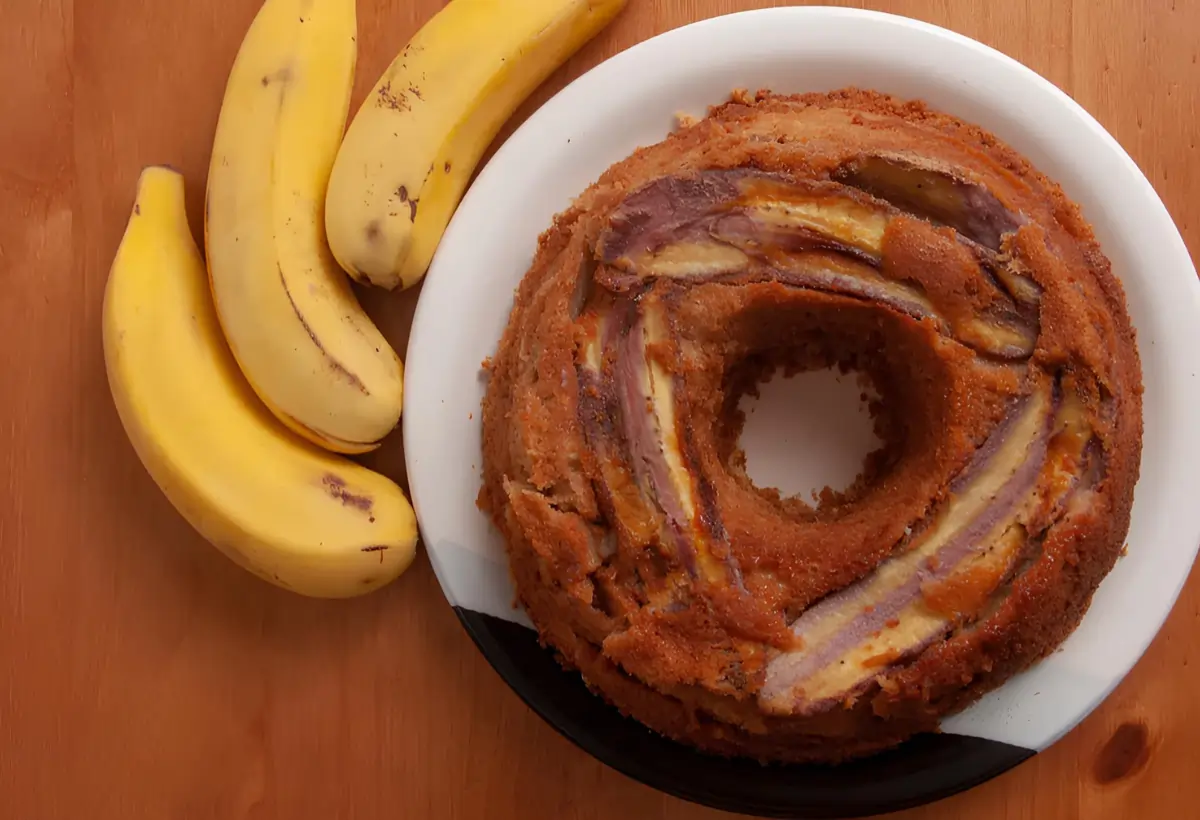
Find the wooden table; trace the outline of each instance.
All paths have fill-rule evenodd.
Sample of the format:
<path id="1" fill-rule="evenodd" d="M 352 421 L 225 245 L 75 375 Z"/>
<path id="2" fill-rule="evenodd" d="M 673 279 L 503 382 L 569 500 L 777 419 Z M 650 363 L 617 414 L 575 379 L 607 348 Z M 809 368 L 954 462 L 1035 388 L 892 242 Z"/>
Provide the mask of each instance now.
<path id="1" fill-rule="evenodd" d="M 158 493 L 125 439 L 107 391 L 100 341 L 100 304 L 108 267 L 129 211 L 136 176 L 143 164 L 169 162 L 186 172 L 195 226 L 225 75 L 260 0 L 6 0 L 0 36 L 0 325 L 6 341 L 0 360 L 0 682 L 0 816 L 23 820 L 137 818 L 687 818 L 725 816 L 656 793 L 600 765 L 563 739 L 527 709 L 484 662 L 446 604 L 424 556 L 398 583 L 366 598 L 341 603 L 306 600 L 258 582 L 201 541 Z M 1200 3 L 1189 0 L 897 0 L 858 4 L 925 19 L 982 40 L 1029 65 L 1072 94 L 1116 136 L 1155 184 L 1194 252 L 1200 243 L 1200 159 L 1196 149 L 1200 96 Z M 1106 703 L 1063 741 L 1023 766 L 973 791 L 903 815 L 910 818 L 1195 817 L 1200 787 L 1193 760 L 1200 737 L 1200 583 L 1194 578 L 1144 659 Z M 693 20 L 760 4 L 738 0 L 632 0 L 622 18 L 553 77 L 522 110 L 520 119 L 580 71 L 651 35 Z M 358 98 L 439 0 L 360 0 Z M 399 350 L 403 350 L 416 293 L 369 295 L 365 301 Z M 371 461 L 402 480 L 403 462 L 398 434 Z"/>

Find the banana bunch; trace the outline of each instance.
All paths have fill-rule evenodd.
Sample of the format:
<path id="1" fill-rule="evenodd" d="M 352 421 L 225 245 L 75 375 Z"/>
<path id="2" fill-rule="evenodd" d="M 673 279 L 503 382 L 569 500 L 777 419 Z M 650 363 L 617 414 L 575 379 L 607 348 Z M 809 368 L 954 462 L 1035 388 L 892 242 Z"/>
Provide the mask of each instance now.
<path id="1" fill-rule="evenodd" d="M 347 459 L 322 450 L 285 429 L 256 397 L 230 354 L 214 311 L 203 261 L 192 238 L 184 210 L 184 181 L 176 171 L 151 167 L 141 175 L 136 201 L 107 282 L 103 310 L 104 352 L 110 386 L 122 423 L 143 464 L 174 506 L 205 537 L 241 566 L 277 585 L 309 596 L 344 597 L 372 591 L 397 577 L 413 560 L 417 535 L 414 513 L 398 485 Z"/>
<path id="2" fill-rule="evenodd" d="M 605 26 L 624 7 L 626 0 L 454 0 L 437 13 L 413 38 L 384 73 L 355 116 L 338 153 L 328 188 L 325 213 L 328 242 L 338 262 L 355 280 L 388 288 L 412 286 L 423 277 L 438 243 L 483 153 L 513 111 L 549 74 Z"/>
<path id="3" fill-rule="evenodd" d="M 419 33 L 381 79 L 342 143 L 357 55 L 355 0 L 265 0 L 242 43 L 226 86 L 209 170 L 204 227 L 207 268 L 192 238 L 184 208 L 184 181 L 175 170 L 147 167 L 106 287 L 103 312 L 104 352 L 110 387 L 123 425 L 141 461 L 168 498 L 199 532 L 241 566 L 279 586 L 310 596 L 343 597 L 369 592 L 397 577 L 412 562 L 418 535 L 412 507 L 396 483 L 340 455 L 369 451 L 396 426 L 401 412 L 403 376 L 400 359 L 360 306 L 345 274 L 390 287 L 419 280 L 481 154 L 513 109 L 556 67 L 613 17 L 626 0 L 455 0 Z"/>

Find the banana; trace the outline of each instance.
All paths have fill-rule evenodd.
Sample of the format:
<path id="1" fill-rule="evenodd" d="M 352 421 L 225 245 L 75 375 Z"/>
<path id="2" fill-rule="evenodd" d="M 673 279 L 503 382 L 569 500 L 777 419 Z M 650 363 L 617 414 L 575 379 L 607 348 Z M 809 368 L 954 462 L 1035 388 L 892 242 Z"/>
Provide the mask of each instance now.
<path id="1" fill-rule="evenodd" d="M 481 156 L 511 113 L 549 74 L 607 24 L 625 6 L 625 0 L 454 0 L 437 13 L 412 39 L 378 81 L 351 123 L 335 162 L 326 199 L 326 228 L 329 244 L 340 266 L 355 279 L 387 288 L 408 287 L 420 280 Z"/>
<path id="2" fill-rule="evenodd" d="M 211 285 L 220 321 L 240 367 L 261 398 L 286 425 L 316 443 L 334 451 L 354 453 L 371 450 L 398 423 L 402 399 L 402 368 L 399 358 L 362 309 L 325 243 L 323 210 L 326 185 L 347 118 L 356 57 L 355 0 L 266 0 L 246 35 L 229 78 L 217 128 L 207 191 L 205 234 Z"/>
<path id="3" fill-rule="evenodd" d="M 142 173 L 133 211 L 109 275 L 103 305 L 104 353 L 111 392 L 126 432 L 145 467 L 175 507 L 205 537 L 240 565 L 276 585 L 310 596 L 345 597 L 372 591 L 397 577 L 413 560 L 417 535 L 414 512 L 399 487 L 386 478 L 344 458 L 322 450 L 285 429 L 258 400 L 231 355 L 214 312 L 203 263 L 186 221 L 183 178 L 171 169 L 152 167 Z"/>

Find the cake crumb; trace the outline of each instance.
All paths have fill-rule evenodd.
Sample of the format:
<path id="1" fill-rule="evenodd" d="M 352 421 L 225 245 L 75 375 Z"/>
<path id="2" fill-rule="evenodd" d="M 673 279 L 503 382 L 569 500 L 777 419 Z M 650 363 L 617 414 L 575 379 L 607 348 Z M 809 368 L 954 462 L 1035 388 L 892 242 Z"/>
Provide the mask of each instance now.
<path id="1" fill-rule="evenodd" d="M 674 116 L 675 122 L 675 131 L 682 130 L 695 126 L 701 119 L 685 111 L 677 111 Z"/>

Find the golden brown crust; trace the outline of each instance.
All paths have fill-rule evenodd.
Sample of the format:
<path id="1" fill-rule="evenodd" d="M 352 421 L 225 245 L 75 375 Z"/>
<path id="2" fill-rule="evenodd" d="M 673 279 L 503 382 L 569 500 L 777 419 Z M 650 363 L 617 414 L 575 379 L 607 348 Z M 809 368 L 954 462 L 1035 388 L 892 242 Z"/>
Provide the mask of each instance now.
<path id="1" fill-rule="evenodd" d="M 484 484 L 479 500 L 504 535 L 517 592 L 545 644 L 616 707 L 663 734 L 716 753 L 772 760 L 838 760 L 882 749 L 927 729 L 1055 648 L 1073 630 L 1120 551 L 1128 525 L 1141 448 L 1141 369 L 1122 290 L 1079 210 L 1054 184 L 991 134 L 920 104 L 855 89 L 790 97 L 742 93 L 664 140 L 614 165 L 545 231 L 494 358 L 483 408 Z M 813 367 L 831 364 L 861 370 L 883 397 L 875 423 L 884 443 L 855 487 L 815 507 L 751 485 L 737 449 L 739 395 L 774 365 Z M 758 179 L 828 202 L 860 203 L 886 226 L 875 244 L 855 248 L 792 228 L 779 252 L 765 232 L 738 246 L 715 221 L 729 211 L 757 218 L 746 196 Z M 673 279 L 644 273 L 663 242 L 695 236 L 742 248 L 754 262 L 712 278 Z M 650 256 L 635 254 L 649 211 L 629 215 L 630 194 L 664 178 L 701 181 L 691 194 L 669 186 L 664 197 L 698 197 L 702 221 L 662 229 Z M 1017 460 L 997 497 L 1012 496 L 1002 515 L 973 497 L 1012 443 L 1021 413 L 1029 413 L 1028 487 L 1016 486 Z M 882 567 L 898 567 L 925 549 L 907 599 L 898 588 L 861 606 L 845 589 L 870 590 Z M 850 291 L 779 274 L 790 263 L 850 277 Z M 805 651 L 862 666 L 866 677 L 842 679 L 805 664 Z M 939 527 L 976 501 L 973 523 L 938 547 Z M 844 599 L 842 632 L 822 633 L 810 623 Z M 940 191 L 896 192 L 924 173 Z M 868 627 L 875 605 L 900 607 L 895 616 Z M 872 177 L 864 158 L 898 177 Z M 988 334 L 999 328 L 1016 341 L 999 345 Z M 909 637 L 913 625 L 933 624 L 927 637 Z"/>

